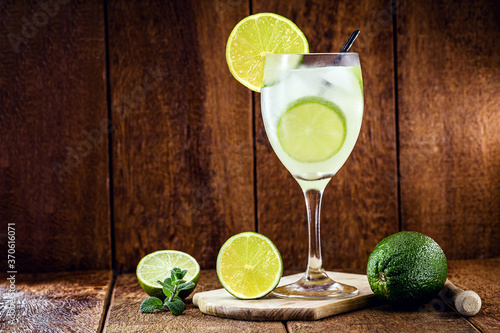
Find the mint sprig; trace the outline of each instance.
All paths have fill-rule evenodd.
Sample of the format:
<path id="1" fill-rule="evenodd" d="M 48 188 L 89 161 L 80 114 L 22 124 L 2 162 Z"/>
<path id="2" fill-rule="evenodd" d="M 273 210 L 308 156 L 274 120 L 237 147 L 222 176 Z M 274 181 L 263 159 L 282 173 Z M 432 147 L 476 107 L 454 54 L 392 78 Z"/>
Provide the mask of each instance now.
<path id="1" fill-rule="evenodd" d="M 162 300 L 156 297 L 150 297 L 145 300 L 144 300 L 140 306 L 140 309 L 142 313 L 147 313 L 153 311 L 154 309 L 158 309 L 162 310 L 163 308 L 163 304 Z"/>
<path id="2" fill-rule="evenodd" d="M 156 297 L 150 297 L 143 301 L 139 308 L 142 313 L 148 313 L 156 309 L 163 310 L 170 310 L 175 315 L 180 315 L 184 311 L 186 307 L 182 299 L 178 295 L 180 291 L 190 289 L 196 285 L 192 282 L 187 282 L 183 280 L 184 276 L 187 274 L 187 270 L 182 270 L 179 268 L 174 268 L 170 271 L 171 273 L 170 278 L 166 278 L 163 282 L 157 281 L 162 287 L 163 293 L 165 294 L 166 298 L 164 302 L 160 299 Z"/>

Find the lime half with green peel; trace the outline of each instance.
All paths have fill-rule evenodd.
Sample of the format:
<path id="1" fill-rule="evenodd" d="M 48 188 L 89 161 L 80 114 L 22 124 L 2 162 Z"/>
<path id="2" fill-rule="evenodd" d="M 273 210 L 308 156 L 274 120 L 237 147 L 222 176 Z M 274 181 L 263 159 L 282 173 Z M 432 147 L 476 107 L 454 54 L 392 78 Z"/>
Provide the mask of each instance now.
<path id="1" fill-rule="evenodd" d="M 289 156 L 298 161 L 308 163 L 320 162 L 329 159 L 340 150 L 345 140 L 346 134 L 346 128 L 344 116 L 339 107 L 333 103 L 319 97 L 312 96 L 302 98 L 290 104 L 287 110 L 280 119 L 278 126 L 278 137 L 282 148 Z"/>
<path id="2" fill-rule="evenodd" d="M 235 78 L 241 83 L 253 91 L 260 92 L 263 82 L 263 74 L 266 54 L 276 54 L 309 53 L 308 41 L 302 31 L 290 20 L 282 16 L 271 13 L 261 13 L 249 16 L 240 21 L 233 29 L 228 39 L 226 49 L 226 60 L 230 71 Z"/>
<path id="3" fill-rule="evenodd" d="M 392 235 L 382 240 L 375 248 L 368 259 L 367 272 L 368 281 L 372 290 L 378 297 L 393 303 L 406 306 L 418 305 L 436 295 L 443 287 L 447 277 L 447 262 L 444 252 L 434 240 L 427 236 L 417 232 L 404 231 Z"/>
<path id="4" fill-rule="evenodd" d="M 157 282 L 158 280 L 163 281 L 171 276 L 170 270 L 176 267 L 180 268 L 182 270 L 187 270 L 187 273 L 183 279 L 187 282 L 192 282 L 196 285 L 191 289 L 187 290 L 183 290 L 178 294 L 182 299 L 186 298 L 195 288 L 200 276 L 200 267 L 196 260 L 190 255 L 181 251 L 171 250 L 161 250 L 149 254 L 142 258 L 137 267 L 136 272 L 139 283 L 145 292 L 150 296 L 158 297 L 164 301 L 165 297 L 162 288 Z"/>
<path id="5" fill-rule="evenodd" d="M 253 232 L 245 232 L 236 235 L 228 239 L 221 248 L 217 258 L 217 274 L 222 285 L 229 293 L 238 298 L 243 299 L 257 299 L 265 296 L 273 290 L 278 284 L 281 278 L 283 271 L 283 264 L 281 256 L 277 248 L 270 239 L 263 235 Z"/>

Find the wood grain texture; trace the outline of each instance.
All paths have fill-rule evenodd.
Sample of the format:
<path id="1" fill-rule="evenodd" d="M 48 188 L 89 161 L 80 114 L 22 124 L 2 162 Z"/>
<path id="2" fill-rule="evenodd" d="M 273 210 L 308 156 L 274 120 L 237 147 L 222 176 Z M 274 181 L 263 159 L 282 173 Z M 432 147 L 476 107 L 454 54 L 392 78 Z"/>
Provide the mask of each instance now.
<path id="1" fill-rule="evenodd" d="M 300 320 L 315 320 L 350 311 L 361 309 L 375 303 L 375 296 L 371 290 L 366 275 L 334 272 L 327 272 L 333 280 L 355 286 L 358 290 L 358 294 L 352 297 L 345 298 L 318 300 L 283 299 L 270 294 L 263 298 L 256 300 L 245 300 L 237 299 L 222 288 L 205 292 L 197 292 L 193 297 L 193 302 L 203 313 L 220 317 L 244 320 L 271 321 Z M 303 276 L 303 272 L 293 275 L 283 276 L 279 284 L 281 286 L 298 281 Z"/>
<path id="2" fill-rule="evenodd" d="M 442 312 L 435 311 L 432 305 L 428 304 L 415 311 L 394 310 L 390 305 L 383 305 L 373 308 L 338 315 L 312 322 L 303 322 L 291 321 L 287 322 L 287 328 L 289 333 L 322 332 L 451 332 L 480 332 L 465 319 L 451 309 L 446 306 Z"/>
<path id="3" fill-rule="evenodd" d="M 498 332 L 500 325 L 499 304 L 500 290 L 497 278 L 500 273 L 500 258 L 486 260 L 463 260 L 449 261 L 449 279 L 460 288 L 476 291 L 482 298 L 483 308 L 476 316 L 465 319 L 454 312 L 437 298 L 425 306 L 411 311 L 398 310 L 384 305 L 338 315 L 316 321 L 291 321 L 286 324 L 289 332 L 329 332 L 333 331 L 348 332 L 477 332 L 474 326 L 483 332 Z M 6 316 L 6 302 L 9 286 L 6 282 L 0 283 L 0 330 L 11 332 L 25 332 L 29 329 L 38 332 L 95 332 L 100 325 L 109 291 L 112 276 L 110 271 L 90 271 L 82 272 L 39 274 L 17 274 L 16 279 L 16 299 L 19 322 L 18 326 L 9 326 Z M 149 314 L 140 314 L 139 305 L 147 296 L 140 287 L 134 274 L 126 274 L 118 277 L 113 290 L 113 296 L 105 323 L 105 332 L 167 332 L 171 331 L 198 332 L 286 332 L 282 322 L 256 322 L 225 319 L 202 314 L 191 302 L 192 295 L 186 300 L 187 310 L 182 315 L 177 317 L 167 312 L 156 312 Z M 201 274 L 199 283 L 195 291 L 200 292 L 222 288 L 214 270 L 203 270 Z M 6 277 L 3 273 L 1 280 L 6 281 Z"/>
<path id="4" fill-rule="evenodd" d="M 174 316 L 171 312 L 157 311 L 147 314 L 140 313 L 139 308 L 141 303 L 147 296 L 138 284 L 135 274 L 125 274 L 118 277 L 116 282 L 104 332 L 108 333 L 135 332 L 139 333 L 146 332 L 211 332 L 215 333 L 222 332 L 276 332 L 285 333 L 286 329 L 281 322 L 253 322 L 219 318 L 203 314 L 191 303 L 192 295 L 186 299 L 187 308 L 181 316 Z M 201 271 L 199 282 L 195 290 L 197 292 L 215 289 L 221 287 L 214 269 Z"/>
<path id="5" fill-rule="evenodd" d="M 17 274 L 15 283 L 16 289 L 14 296 L 17 324 L 11 324 L 7 315 L 10 283 L 6 283 L 6 278 L 4 274 L 1 275 L 0 293 L 2 296 L 0 305 L 0 331 L 13 333 L 30 332 L 97 332 L 103 323 L 105 305 L 109 295 L 112 276 L 111 271 L 88 271 L 84 272 L 32 274 Z"/>
<path id="6" fill-rule="evenodd" d="M 253 1 L 253 12 L 275 12 L 293 20 L 308 38 L 311 52 L 338 52 L 353 30 L 358 28 L 363 31 L 351 50 L 360 54 L 364 82 L 365 102 L 365 112 L 360 136 L 351 156 L 343 167 L 326 188 L 323 200 L 321 230 L 324 265 L 326 269 L 365 267 L 368 256 L 379 240 L 398 231 L 397 179 L 392 43 L 392 23 L 387 1 L 295 1 L 287 2 Z M 272 238 L 282 255 L 286 269 L 305 269 L 307 261 L 307 224 L 304 198 L 297 183 L 279 161 L 268 142 L 260 113 L 260 101 L 257 96 L 256 101 L 257 180 L 258 231 Z"/>
<path id="7" fill-rule="evenodd" d="M 500 285 L 498 277 L 500 276 L 500 259 L 487 259 L 485 260 L 457 260 L 449 262 L 449 271 L 448 278 L 459 288 L 476 292 L 481 297 L 482 305 L 480 312 L 476 315 L 467 319 L 482 332 L 500 332 Z"/>
<path id="8" fill-rule="evenodd" d="M 215 260 L 220 246 L 234 233 L 255 229 L 254 211 L 251 93 L 232 78 L 225 61 L 225 44 L 231 30 L 237 22 L 248 14 L 248 3 L 228 1 L 109 1 L 110 66 L 113 119 L 116 124 L 113 145 L 115 228 L 117 269 L 133 271 L 142 256 L 157 249 L 176 249 L 193 254 L 202 267 L 215 267 Z"/>
<path id="9" fill-rule="evenodd" d="M 500 115 L 500 44 L 492 41 L 500 40 L 500 4 L 496 1 L 430 1 L 402 1 L 403 9 L 397 21 L 399 113 L 402 227 L 406 230 L 418 231 L 428 235 L 439 243 L 449 259 L 480 258 L 498 256 L 500 252 Z"/>
<path id="10" fill-rule="evenodd" d="M 82 269 L 101 269 L 110 267 L 111 257 L 110 248 L 107 129 L 101 130 L 101 121 L 107 119 L 105 71 L 105 39 L 102 1 L 77 1 L 44 10 L 37 1 L 21 2 L 6 1 L 0 5 L 0 152 L 0 251 L 7 253 L 7 223 L 15 223 L 16 249 L 16 269 L 20 272 L 37 272 Z M 6 255 L 2 255 L 1 266 L 6 267 Z"/>
<path id="11" fill-rule="evenodd" d="M 460 288 L 476 291 L 482 298 L 483 308 L 475 317 L 465 318 L 456 313 L 439 299 L 434 299 L 425 305 L 412 310 L 399 310 L 387 305 L 381 305 L 330 317 L 315 321 L 286 321 L 288 332 L 456 332 L 498 332 L 500 291 L 497 279 L 500 267 L 500 259 L 489 259 L 487 260 L 461 260 L 449 261 L 449 279 Z M 187 310 L 181 316 L 176 317 L 166 312 L 157 312 L 149 314 L 140 314 L 139 309 L 140 303 L 147 297 L 138 284 L 134 274 L 126 274 L 118 277 L 108 315 L 105 332 L 162 332 L 182 330 L 186 332 L 239 332 L 285 332 L 282 322 L 261 322 L 226 319 L 202 314 L 191 302 L 192 296 L 187 298 Z M 195 291 L 196 293 L 222 288 L 214 270 L 202 270 L 199 283 Z"/>
<path id="12" fill-rule="evenodd" d="M 480 312 L 474 317 L 464 318 L 447 306 L 442 300 L 437 298 L 432 300 L 423 306 L 410 310 L 397 310 L 388 305 L 382 305 L 348 313 L 338 315 L 312 322 L 300 321 L 287 321 L 287 331 L 292 333 L 311 332 L 422 332 L 498 332 L 500 326 L 499 313 L 500 287 L 497 280 L 500 273 L 500 259 L 489 259 L 487 260 L 457 260 L 448 262 L 449 266 L 448 277 L 457 287 L 477 292 L 482 299 L 483 306 Z"/>

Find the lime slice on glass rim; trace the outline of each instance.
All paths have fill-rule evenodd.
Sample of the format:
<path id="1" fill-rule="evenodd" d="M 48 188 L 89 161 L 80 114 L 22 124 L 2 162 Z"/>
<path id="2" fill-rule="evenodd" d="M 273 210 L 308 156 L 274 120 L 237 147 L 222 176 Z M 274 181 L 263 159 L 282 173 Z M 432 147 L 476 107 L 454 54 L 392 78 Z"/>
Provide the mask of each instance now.
<path id="1" fill-rule="evenodd" d="M 332 102 L 319 97 L 311 96 L 301 98 L 291 103 L 288 108 L 279 121 L 278 128 L 278 137 L 282 148 L 289 156 L 298 161 L 306 163 L 312 163 L 324 161 L 330 158 L 340 150 L 345 140 L 346 134 L 345 118 L 339 107 Z"/>
<path id="2" fill-rule="evenodd" d="M 263 297 L 270 293 L 278 284 L 281 278 L 283 271 L 283 264 L 281 256 L 277 248 L 270 239 L 263 235 L 253 232 L 245 232 L 236 235 L 228 239 L 221 248 L 217 258 L 217 274 L 222 285 L 228 292 L 237 298 L 244 299 L 255 299 Z"/>
<path id="3" fill-rule="evenodd" d="M 150 296 L 158 297 L 164 301 L 165 297 L 161 285 L 157 283 L 158 280 L 162 281 L 171 276 L 170 270 L 176 267 L 188 271 L 183 280 L 187 282 L 192 282 L 196 285 L 191 289 L 187 290 L 183 290 L 179 293 L 179 297 L 183 299 L 187 297 L 195 288 L 200 276 L 200 266 L 194 258 L 188 254 L 180 251 L 172 250 L 161 250 L 149 254 L 142 258 L 137 267 L 136 272 L 139 283 L 145 292 Z"/>
<path id="4" fill-rule="evenodd" d="M 271 13 L 259 13 L 247 17 L 240 21 L 234 28 L 229 36 L 226 48 L 226 60 L 230 71 L 235 78 L 241 83 L 253 91 L 260 92 L 263 82 L 263 74 L 266 54 L 282 54 L 305 53 L 309 53 L 309 48 L 307 40 L 302 31 L 290 20 L 282 16 Z"/>

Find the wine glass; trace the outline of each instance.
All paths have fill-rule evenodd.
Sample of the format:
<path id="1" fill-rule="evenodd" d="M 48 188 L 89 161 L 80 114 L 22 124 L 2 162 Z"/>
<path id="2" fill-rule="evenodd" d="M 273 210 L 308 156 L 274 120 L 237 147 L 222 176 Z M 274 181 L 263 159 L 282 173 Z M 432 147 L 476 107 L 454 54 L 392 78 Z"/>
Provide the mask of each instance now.
<path id="1" fill-rule="evenodd" d="M 330 180 L 344 164 L 354 147 L 361 128 L 364 104 L 362 78 L 359 57 L 357 53 L 319 53 L 317 54 L 270 54 L 266 56 L 264 75 L 264 86 L 261 91 L 262 114 L 266 132 L 272 147 L 280 160 L 297 181 L 302 189 L 305 197 L 308 221 L 309 241 L 309 252 L 307 269 L 303 277 L 297 282 L 276 288 L 273 292 L 278 297 L 310 298 L 315 299 L 352 296 L 358 293 L 357 288 L 334 281 L 327 275 L 322 265 L 320 238 L 320 210 L 323 191 Z"/>

